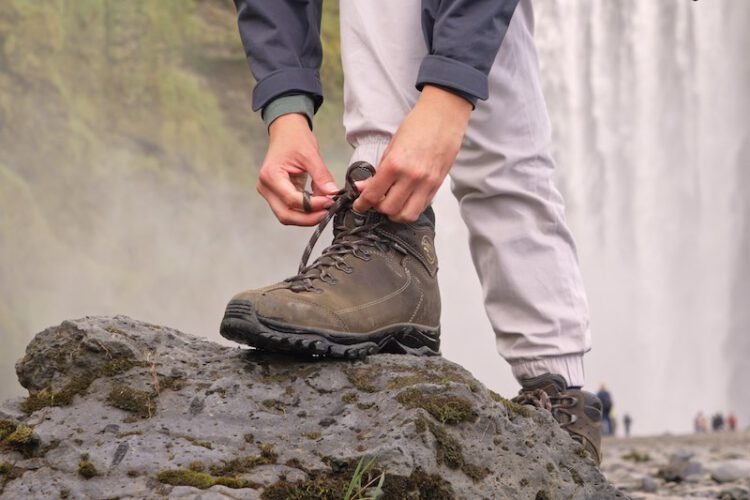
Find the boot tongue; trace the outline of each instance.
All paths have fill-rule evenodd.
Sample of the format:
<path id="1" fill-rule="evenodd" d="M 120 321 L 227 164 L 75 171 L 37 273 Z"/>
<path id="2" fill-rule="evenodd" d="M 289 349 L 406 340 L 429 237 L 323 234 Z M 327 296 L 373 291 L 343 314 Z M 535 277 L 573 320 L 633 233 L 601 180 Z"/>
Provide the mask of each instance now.
<path id="1" fill-rule="evenodd" d="M 334 222 L 335 226 L 343 226 L 348 230 L 367 224 L 376 222 L 380 215 L 371 210 L 366 213 L 361 214 L 353 210 L 350 205 L 344 210 L 335 216 Z M 346 175 L 346 189 L 356 193 L 358 191 L 354 183 L 359 181 L 363 181 L 372 177 L 375 173 L 375 169 L 370 163 L 362 161 L 358 161 L 349 166 Z"/>

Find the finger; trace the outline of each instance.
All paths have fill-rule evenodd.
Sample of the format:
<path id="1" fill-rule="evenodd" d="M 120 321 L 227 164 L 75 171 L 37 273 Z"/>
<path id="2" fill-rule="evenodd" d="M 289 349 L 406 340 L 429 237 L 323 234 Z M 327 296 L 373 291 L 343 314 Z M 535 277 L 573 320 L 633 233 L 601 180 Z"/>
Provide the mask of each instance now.
<path id="1" fill-rule="evenodd" d="M 401 213 L 407 201 L 414 191 L 413 184 L 401 181 L 395 183 L 388 191 L 385 196 L 374 208 L 381 213 L 390 216 L 395 216 Z"/>
<path id="2" fill-rule="evenodd" d="M 363 213 L 369 210 L 375 206 L 382 200 L 386 193 L 392 186 L 395 180 L 393 176 L 386 171 L 379 172 L 375 176 L 367 180 L 367 184 L 363 188 L 359 196 L 354 202 L 353 207 L 358 213 Z"/>
<path id="3" fill-rule="evenodd" d="M 324 210 L 315 211 L 310 213 L 305 213 L 287 208 L 281 200 L 271 192 L 261 193 L 267 201 L 279 221 L 285 225 L 310 226 L 318 224 L 325 216 L 327 212 Z"/>
<path id="4" fill-rule="evenodd" d="M 314 194 L 327 195 L 332 195 L 339 191 L 334 179 L 328 168 L 325 165 L 320 155 L 317 153 L 307 158 L 306 168 L 312 179 L 312 186 Z"/>
<path id="5" fill-rule="evenodd" d="M 388 217 L 395 222 L 406 223 L 415 222 L 424 211 L 429 204 L 428 193 L 421 191 L 415 191 L 412 195 L 406 202 L 400 212 L 394 216 Z"/>
<path id="6" fill-rule="evenodd" d="M 271 193 L 285 205 L 289 209 L 293 209 L 299 211 L 304 211 L 303 196 L 302 191 L 298 190 L 287 172 L 281 169 L 268 173 L 268 176 L 261 179 L 261 184 L 267 192 Z M 326 196 L 312 196 L 310 199 L 311 208 L 313 212 L 329 208 L 335 202 Z"/>

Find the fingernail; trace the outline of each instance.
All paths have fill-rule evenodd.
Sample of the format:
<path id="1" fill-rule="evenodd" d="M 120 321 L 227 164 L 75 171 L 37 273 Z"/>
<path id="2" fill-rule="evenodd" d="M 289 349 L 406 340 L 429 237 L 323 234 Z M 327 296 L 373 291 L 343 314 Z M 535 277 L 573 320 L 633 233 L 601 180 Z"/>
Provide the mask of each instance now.
<path id="1" fill-rule="evenodd" d="M 328 193 L 332 194 L 338 191 L 339 189 L 335 183 L 331 182 L 325 184 L 324 188 Z"/>

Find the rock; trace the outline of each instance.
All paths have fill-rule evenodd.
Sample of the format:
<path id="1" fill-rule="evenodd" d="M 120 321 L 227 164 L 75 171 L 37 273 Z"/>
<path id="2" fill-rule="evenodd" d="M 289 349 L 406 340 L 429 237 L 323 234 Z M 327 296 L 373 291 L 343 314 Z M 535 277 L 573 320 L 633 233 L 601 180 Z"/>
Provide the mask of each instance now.
<path id="1" fill-rule="evenodd" d="M 3 435 L 0 445 L 0 496 L 7 498 L 63 497 L 68 498 L 290 498 L 304 490 L 316 490 L 324 498 L 341 498 L 359 462 L 376 458 L 366 478 L 384 477 L 385 498 L 615 498 L 624 496 L 610 485 L 578 445 L 544 411 L 518 407 L 485 388 L 464 369 L 444 359 L 379 354 L 362 361 L 310 359 L 225 347 L 171 329 L 117 316 L 68 321 L 37 334 L 16 367 L 20 381 L 30 395 L 16 406 L 23 411 L 3 421 L 7 431 L 28 442 L 10 446 Z"/>
<path id="2" fill-rule="evenodd" d="M 726 489 L 720 491 L 718 495 L 719 500 L 750 500 L 750 492 L 747 488 L 741 487 L 735 487 Z"/>
<path id="3" fill-rule="evenodd" d="M 691 460 L 692 455 L 688 453 L 676 453 L 671 456 L 669 463 L 658 471 L 658 476 L 668 482 L 679 482 L 687 480 L 692 476 L 700 475 L 703 470 L 701 463 L 696 461 Z"/>
<path id="4" fill-rule="evenodd" d="M 641 490 L 648 493 L 652 493 L 657 491 L 658 487 L 655 480 L 648 476 L 642 477 L 641 486 Z"/>
<path id="5" fill-rule="evenodd" d="M 711 474 L 712 479 L 719 483 L 726 483 L 746 479 L 750 479 L 750 460 L 741 460 L 731 460 L 718 464 Z"/>

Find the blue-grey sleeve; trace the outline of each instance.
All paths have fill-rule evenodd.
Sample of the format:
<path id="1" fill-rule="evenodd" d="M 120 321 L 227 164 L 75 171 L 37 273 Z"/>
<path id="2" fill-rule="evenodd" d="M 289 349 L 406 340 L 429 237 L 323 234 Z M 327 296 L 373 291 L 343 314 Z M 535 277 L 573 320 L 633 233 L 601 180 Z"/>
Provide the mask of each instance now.
<path id="1" fill-rule="evenodd" d="M 488 83 L 488 75 L 509 25 L 511 19 L 519 0 L 422 0 L 422 27 L 429 53 L 423 60 L 417 78 L 417 88 L 421 90 L 425 84 L 434 84 L 448 89 L 469 99 L 474 105 L 478 99 L 486 100 L 489 96 Z"/>
<path id="2" fill-rule="evenodd" d="M 309 95 L 313 100 L 316 111 L 323 100 L 320 78 L 320 68 L 322 61 L 322 50 L 320 38 L 320 27 L 322 8 L 322 0 L 235 0 L 238 14 L 239 31 L 251 70 L 257 82 L 253 92 L 253 109 L 256 111 L 263 108 L 275 98 L 282 95 L 295 93 Z"/>

